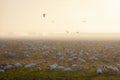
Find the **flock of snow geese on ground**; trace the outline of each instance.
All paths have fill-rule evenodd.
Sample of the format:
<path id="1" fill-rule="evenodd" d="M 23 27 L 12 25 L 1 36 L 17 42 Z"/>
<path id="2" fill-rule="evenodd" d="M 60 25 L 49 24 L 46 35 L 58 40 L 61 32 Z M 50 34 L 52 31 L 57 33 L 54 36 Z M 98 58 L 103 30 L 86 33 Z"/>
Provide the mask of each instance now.
<path id="1" fill-rule="evenodd" d="M 24 44 L 29 45 L 29 47 L 28 47 L 29 49 L 26 49 L 25 53 L 24 51 L 24 56 L 27 57 L 31 56 L 26 52 L 26 51 L 30 49 L 34 50 L 43 50 L 44 52 L 42 54 L 43 57 L 48 58 L 48 57 L 52 60 L 54 60 L 54 63 L 50 64 L 49 67 L 50 70 L 62 70 L 66 72 L 75 71 L 80 71 L 84 70 L 84 67 L 76 63 L 75 62 L 75 61 L 79 61 L 79 62 L 84 64 L 87 63 L 88 60 L 91 61 L 91 63 L 98 60 L 100 56 L 98 53 L 95 54 L 89 57 L 87 60 L 80 57 L 81 56 L 86 55 L 86 56 L 90 55 L 90 53 L 86 51 L 82 50 L 79 51 L 79 53 L 75 53 L 74 50 L 70 49 L 67 49 L 67 54 L 65 54 L 59 51 L 53 55 L 52 54 L 51 52 L 55 52 L 57 51 L 57 47 L 53 47 L 49 49 L 49 46 L 48 46 L 42 43 L 44 42 L 40 41 L 42 42 L 38 42 L 35 44 L 43 46 L 41 48 L 41 49 L 33 45 L 33 43 L 25 41 Z M 18 62 L 19 63 L 13 64 L 0 64 L 0 73 L 4 73 L 6 70 L 16 68 L 24 68 L 26 69 L 34 67 L 39 71 L 43 69 L 39 66 L 38 65 L 37 63 L 32 63 L 24 65 Z M 99 67 L 95 68 L 96 74 L 101 74 L 105 72 L 106 71 L 116 72 L 120 72 L 120 63 L 116 64 L 116 66 L 106 65 L 99 65 Z M 5 52 L 4 50 L 4 54 L 10 56 L 15 57 L 16 55 L 16 54 L 6 50 Z M 55 62 L 55 60 L 58 60 L 62 62 L 66 61 L 65 62 L 70 66 L 68 67 L 67 65 L 67 67 L 63 65 L 58 64 L 60 63 Z M 2 46 L 0 46 L 1 47 L 3 47 L 4 49 L 5 45 Z M 101 57 L 106 57 L 106 55 L 105 55 Z M 96 50 L 92 50 L 95 52 L 96 52 Z M 108 48 L 110 48 L 109 45 Z M 67 61 L 66 59 L 67 56 Z M 51 51 L 48 51 L 49 50 Z"/>

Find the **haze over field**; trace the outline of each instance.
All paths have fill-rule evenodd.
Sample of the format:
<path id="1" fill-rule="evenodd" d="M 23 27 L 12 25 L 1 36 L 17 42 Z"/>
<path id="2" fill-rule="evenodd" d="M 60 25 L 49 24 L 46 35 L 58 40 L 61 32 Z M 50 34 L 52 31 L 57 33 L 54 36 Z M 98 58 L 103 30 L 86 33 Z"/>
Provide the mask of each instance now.
<path id="1" fill-rule="evenodd" d="M 120 80 L 120 0 L 0 0 L 0 80 Z"/>
<path id="2" fill-rule="evenodd" d="M 85 37 L 104 38 L 119 38 L 120 28 L 120 5 L 120 0 L 59 0 L 61 1 L 57 0 L 0 0 L 0 37 L 36 37 L 38 38 L 42 36 L 43 37 L 51 37 L 55 36 L 60 37 L 66 37 L 66 35 L 70 37 L 79 37 L 83 36 Z M 99 36 L 98 33 L 101 33 Z M 108 34 L 103 34 L 103 33 L 107 33 Z M 45 16 L 42 15 L 45 14 Z"/>

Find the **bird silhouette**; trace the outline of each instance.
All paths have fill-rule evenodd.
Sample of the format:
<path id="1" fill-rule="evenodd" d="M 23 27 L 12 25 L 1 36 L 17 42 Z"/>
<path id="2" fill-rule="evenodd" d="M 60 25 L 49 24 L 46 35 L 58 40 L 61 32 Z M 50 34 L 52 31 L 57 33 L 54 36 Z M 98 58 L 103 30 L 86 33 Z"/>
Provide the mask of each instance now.
<path id="1" fill-rule="evenodd" d="M 45 12 L 43 15 L 44 19 L 46 16 Z"/>
<path id="2" fill-rule="evenodd" d="M 88 21 L 84 20 L 81 22 L 85 23 Z"/>
<path id="3" fill-rule="evenodd" d="M 66 31 L 67 35 L 69 32 L 70 31 Z"/>

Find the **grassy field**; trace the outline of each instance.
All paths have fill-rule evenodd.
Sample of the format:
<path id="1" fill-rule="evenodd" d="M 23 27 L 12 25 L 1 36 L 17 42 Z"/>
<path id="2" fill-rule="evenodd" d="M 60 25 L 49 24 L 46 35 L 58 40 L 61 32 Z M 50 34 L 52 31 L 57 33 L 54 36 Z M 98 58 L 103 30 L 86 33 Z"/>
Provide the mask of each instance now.
<path id="1" fill-rule="evenodd" d="M 70 72 L 66 72 L 59 70 L 52 70 L 54 71 L 48 70 L 49 69 L 39 71 L 39 72 L 34 69 L 25 70 L 21 69 L 11 69 L 13 70 L 8 70 L 4 73 L 1 73 L 0 76 L 0 80 L 120 80 L 120 74 L 112 73 L 107 72 L 100 75 L 98 75 L 94 72 L 91 72 L 87 71 L 89 72 L 74 71 Z"/>
<path id="2" fill-rule="evenodd" d="M 16 63 L 21 63 L 22 65 L 22 67 L 18 68 L 14 68 L 7 70 L 6 69 L 4 73 L 0 73 L 0 80 L 120 80 L 120 71 L 118 72 L 114 72 L 109 70 L 105 70 L 102 74 L 96 74 L 96 70 L 99 66 L 103 65 L 108 66 L 112 66 L 116 67 L 117 64 L 120 64 L 120 41 L 118 40 L 114 41 L 110 40 L 105 41 L 103 40 L 98 41 L 98 40 L 53 40 L 9 40 L 5 39 L 7 40 L 0 40 L 0 64 L 10 64 L 14 65 Z M 49 66 L 54 63 L 67 67 L 71 68 L 73 70 L 66 72 L 62 70 L 54 69 L 56 70 L 50 70 L 50 68 Z M 70 63 L 74 64 L 80 65 L 83 68 L 80 70 L 76 70 L 73 68 L 71 66 L 69 62 L 67 61 L 72 58 L 76 58 Z M 37 65 L 28 69 L 24 68 L 25 64 L 36 63 Z M 80 58 L 84 60 L 84 62 L 77 60 Z M 41 70 L 36 70 L 37 66 L 41 68 Z M 62 60 L 60 55 L 61 55 L 61 53 L 63 57 Z"/>

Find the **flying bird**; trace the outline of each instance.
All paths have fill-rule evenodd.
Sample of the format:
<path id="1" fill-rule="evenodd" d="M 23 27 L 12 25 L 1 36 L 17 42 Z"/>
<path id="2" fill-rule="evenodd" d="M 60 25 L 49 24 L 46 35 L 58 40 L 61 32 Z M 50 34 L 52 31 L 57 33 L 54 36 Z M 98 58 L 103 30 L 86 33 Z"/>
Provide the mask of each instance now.
<path id="1" fill-rule="evenodd" d="M 46 16 L 45 12 L 43 15 L 44 19 Z"/>
<path id="2" fill-rule="evenodd" d="M 70 31 L 66 31 L 67 35 L 69 32 Z"/>
<path id="3" fill-rule="evenodd" d="M 85 23 L 88 21 L 84 20 L 81 22 Z"/>

